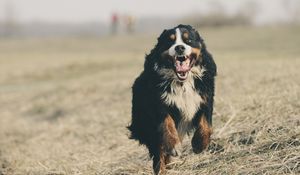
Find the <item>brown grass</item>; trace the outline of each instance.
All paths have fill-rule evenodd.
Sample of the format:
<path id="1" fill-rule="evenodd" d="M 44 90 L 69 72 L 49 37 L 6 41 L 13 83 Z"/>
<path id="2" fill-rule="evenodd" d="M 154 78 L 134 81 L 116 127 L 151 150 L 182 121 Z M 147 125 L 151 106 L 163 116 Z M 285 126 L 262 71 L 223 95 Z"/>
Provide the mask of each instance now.
<path id="1" fill-rule="evenodd" d="M 0 40 L 0 174 L 15 174 L 51 175 L 66 174 L 152 174 L 151 162 L 148 157 L 146 148 L 129 139 L 126 127 L 130 120 L 131 104 L 131 84 L 142 69 L 145 53 L 151 49 L 156 41 L 156 35 L 97 39 L 86 38 L 68 39 L 22 39 Z M 201 33 L 214 56 L 218 66 L 218 73 L 213 124 L 214 133 L 212 143 L 207 151 L 198 155 L 192 153 L 190 143 L 191 138 L 185 138 L 182 158 L 174 160 L 168 174 L 300 174 L 300 57 L 300 28 L 261 28 L 229 27 L 216 29 L 202 29 Z"/>

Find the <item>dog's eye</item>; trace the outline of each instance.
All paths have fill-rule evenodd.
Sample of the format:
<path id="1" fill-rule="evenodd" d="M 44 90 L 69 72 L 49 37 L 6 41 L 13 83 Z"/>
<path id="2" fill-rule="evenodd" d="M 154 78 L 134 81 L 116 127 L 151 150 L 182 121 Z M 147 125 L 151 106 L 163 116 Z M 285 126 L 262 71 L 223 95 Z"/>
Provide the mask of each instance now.
<path id="1" fill-rule="evenodd" d="M 185 41 L 188 43 L 191 43 L 193 41 L 189 39 Z"/>
<path id="2" fill-rule="evenodd" d="M 186 32 L 184 32 L 183 35 L 183 39 L 187 40 L 189 38 L 189 34 Z"/>
<path id="3" fill-rule="evenodd" d="M 169 38 L 170 38 L 173 42 L 176 38 L 175 34 L 171 34 Z"/>

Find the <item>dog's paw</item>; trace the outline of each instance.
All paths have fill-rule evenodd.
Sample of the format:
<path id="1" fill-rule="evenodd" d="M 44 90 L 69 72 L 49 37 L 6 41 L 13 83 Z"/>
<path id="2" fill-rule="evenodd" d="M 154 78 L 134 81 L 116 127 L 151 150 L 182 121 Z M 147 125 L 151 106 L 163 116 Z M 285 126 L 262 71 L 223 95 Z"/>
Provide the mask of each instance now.
<path id="1" fill-rule="evenodd" d="M 208 143 L 204 142 L 203 141 L 203 140 L 195 138 L 193 138 L 191 143 L 192 143 L 193 152 L 196 154 L 198 154 L 202 152 L 207 149 L 209 142 Z"/>
<path id="2" fill-rule="evenodd" d="M 202 147 L 196 147 L 198 148 L 194 147 L 193 146 L 193 151 L 195 154 L 199 154 L 200 153 L 204 150 L 206 150 Z"/>
<path id="3" fill-rule="evenodd" d="M 177 144 L 174 146 L 175 147 L 167 150 L 167 154 L 173 156 L 174 157 L 181 156 L 181 151 L 182 153 L 181 148 L 182 150 L 181 144 Z"/>

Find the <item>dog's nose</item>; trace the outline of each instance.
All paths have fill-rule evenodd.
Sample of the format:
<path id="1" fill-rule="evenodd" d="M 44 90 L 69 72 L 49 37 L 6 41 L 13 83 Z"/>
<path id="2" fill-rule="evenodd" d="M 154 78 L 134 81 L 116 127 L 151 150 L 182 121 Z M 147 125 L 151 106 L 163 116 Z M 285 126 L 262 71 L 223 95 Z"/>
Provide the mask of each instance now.
<path id="1" fill-rule="evenodd" d="M 178 45 L 175 47 L 175 51 L 179 54 L 183 54 L 184 50 L 185 52 L 185 47 L 182 45 Z"/>

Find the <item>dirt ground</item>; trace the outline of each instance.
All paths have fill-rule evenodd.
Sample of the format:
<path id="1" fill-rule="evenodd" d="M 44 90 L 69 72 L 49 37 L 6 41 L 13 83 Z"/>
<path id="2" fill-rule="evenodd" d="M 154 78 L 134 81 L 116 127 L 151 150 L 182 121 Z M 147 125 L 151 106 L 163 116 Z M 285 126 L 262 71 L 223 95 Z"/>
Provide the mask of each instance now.
<path id="1" fill-rule="evenodd" d="M 130 123 L 131 103 L 131 85 L 143 68 L 144 55 L 155 45 L 157 34 L 144 36 L 140 35 L 100 38 L 0 39 L 0 175 L 69 175 L 152 174 L 151 161 L 148 156 L 146 148 L 127 138 L 129 134 L 125 127 Z M 228 27 L 213 29 L 209 28 L 199 29 L 201 34 L 214 57 L 218 67 L 213 125 L 214 132 L 212 142 L 208 150 L 198 155 L 192 153 L 189 136 L 184 140 L 182 157 L 175 159 L 168 174 L 182 175 L 215 174 L 300 174 L 300 34 L 300 27 L 277 27 L 256 28 L 236 27 Z"/>

